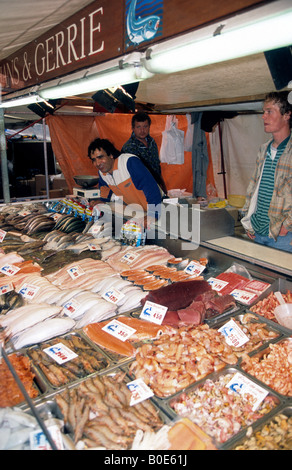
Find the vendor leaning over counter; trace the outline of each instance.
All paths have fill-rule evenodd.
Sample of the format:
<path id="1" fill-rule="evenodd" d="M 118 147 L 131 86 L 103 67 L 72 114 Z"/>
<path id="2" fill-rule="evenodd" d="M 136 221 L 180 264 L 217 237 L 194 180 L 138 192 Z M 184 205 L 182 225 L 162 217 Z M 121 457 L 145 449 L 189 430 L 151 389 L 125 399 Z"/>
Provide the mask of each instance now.
<path id="1" fill-rule="evenodd" d="M 244 215 L 241 222 L 249 237 L 258 243 L 292 253 L 292 140 L 291 131 L 292 107 L 288 100 L 288 92 L 274 92 L 267 95 L 264 102 L 263 117 L 265 132 L 272 134 L 272 139 L 261 146 L 257 158 L 255 171 L 247 189 L 246 203 L 242 210 Z"/>
<path id="2" fill-rule="evenodd" d="M 88 155 L 99 174 L 99 179 L 100 195 L 102 199 L 110 200 L 112 193 L 121 198 L 126 205 L 131 204 L 139 204 L 149 216 L 155 218 L 159 209 L 161 201 L 161 191 L 156 181 L 149 171 L 138 157 L 134 155 L 119 152 L 109 140 L 98 138 L 91 142 L 88 148 Z"/>

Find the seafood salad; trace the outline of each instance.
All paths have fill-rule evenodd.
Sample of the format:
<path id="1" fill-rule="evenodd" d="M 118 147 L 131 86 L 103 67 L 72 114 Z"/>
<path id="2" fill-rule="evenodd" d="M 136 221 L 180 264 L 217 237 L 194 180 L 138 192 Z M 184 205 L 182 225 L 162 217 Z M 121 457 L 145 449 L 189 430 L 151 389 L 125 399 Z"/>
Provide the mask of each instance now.
<path id="1" fill-rule="evenodd" d="M 249 425 L 269 412 L 276 404 L 272 396 L 267 396 L 257 410 L 253 411 L 249 398 L 232 391 L 227 386 L 228 382 L 232 379 L 233 374 L 226 374 L 221 376 L 215 381 L 208 379 L 200 386 L 191 392 L 181 394 L 179 398 L 171 400 L 170 405 L 177 414 L 183 417 L 187 417 L 194 422 L 209 435 L 213 437 L 219 444 L 224 443 L 243 428 Z"/>

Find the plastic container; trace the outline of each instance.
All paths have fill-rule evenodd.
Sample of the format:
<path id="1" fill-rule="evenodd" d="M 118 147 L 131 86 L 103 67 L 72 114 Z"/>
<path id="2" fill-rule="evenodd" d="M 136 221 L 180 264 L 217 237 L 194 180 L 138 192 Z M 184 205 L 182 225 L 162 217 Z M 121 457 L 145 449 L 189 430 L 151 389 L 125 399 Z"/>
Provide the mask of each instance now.
<path id="1" fill-rule="evenodd" d="M 229 195 L 228 197 L 228 201 L 229 205 L 239 208 L 241 208 L 244 206 L 245 202 L 245 196 L 239 195 Z"/>
<path id="2" fill-rule="evenodd" d="M 290 303 L 286 303 L 276 307 L 274 311 L 274 314 L 279 324 L 287 328 L 292 329 L 292 304 Z"/>

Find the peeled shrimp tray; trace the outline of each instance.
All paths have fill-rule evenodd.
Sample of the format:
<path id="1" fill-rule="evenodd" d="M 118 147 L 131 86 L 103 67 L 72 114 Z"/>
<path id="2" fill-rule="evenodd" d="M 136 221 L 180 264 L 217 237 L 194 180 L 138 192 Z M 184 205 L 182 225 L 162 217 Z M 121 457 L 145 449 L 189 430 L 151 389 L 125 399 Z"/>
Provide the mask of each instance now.
<path id="1" fill-rule="evenodd" d="M 27 354 L 40 376 L 50 389 L 57 389 L 64 386 L 78 381 L 93 374 L 109 369 L 111 365 L 110 359 L 101 351 L 99 347 L 93 344 L 77 332 L 73 332 L 34 346 L 27 349 Z"/>
<path id="2" fill-rule="evenodd" d="M 239 435 L 243 435 L 252 424 L 264 422 L 285 403 L 281 396 L 260 382 L 241 371 L 238 366 L 226 368 L 219 372 L 212 373 L 192 386 L 164 401 L 163 406 L 170 419 L 175 420 L 183 418 L 188 418 L 198 426 L 208 435 L 212 438 L 214 445 L 219 449 L 223 449 Z"/>

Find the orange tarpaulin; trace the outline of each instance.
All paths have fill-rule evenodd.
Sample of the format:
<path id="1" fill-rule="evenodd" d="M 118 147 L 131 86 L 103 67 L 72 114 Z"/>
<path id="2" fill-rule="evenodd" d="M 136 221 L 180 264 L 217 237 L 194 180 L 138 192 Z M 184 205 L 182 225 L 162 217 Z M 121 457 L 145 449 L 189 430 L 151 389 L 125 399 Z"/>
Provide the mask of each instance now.
<path id="1" fill-rule="evenodd" d="M 88 146 L 93 139 L 98 137 L 109 139 L 119 151 L 131 135 L 131 114 L 107 114 L 100 116 L 58 116 L 50 115 L 46 119 L 50 132 L 52 148 L 71 192 L 75 184 L 73 177 L 76 175 L 96 175 L 96 170 L 91 163 L 87 155 Z M 185 152 L 184 165 L 173 165 L 166 163 L 161 164 L 163 178 L 168 189 L 184 189 L 192 194 L 193 185 L 192 158 L 191 152 Z M 165 129 L 166 121 L 166 116 L 156 115 L 150 115 L 152 123 L 150 133 L 155 140 L 160 150 L 162 139 L 162 133 Z M 178 123 L 177 126 L 186 133 L 188 123 L 185 115 L 178 115 L 176 118 Z M 209 178 L 214 185 L 212 165 L 209 164 L 207 183 Z"/>

